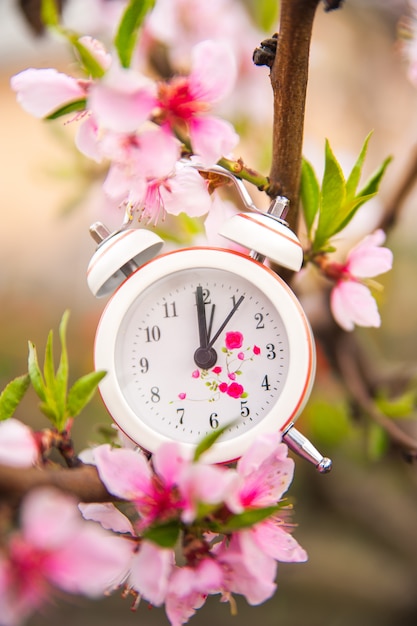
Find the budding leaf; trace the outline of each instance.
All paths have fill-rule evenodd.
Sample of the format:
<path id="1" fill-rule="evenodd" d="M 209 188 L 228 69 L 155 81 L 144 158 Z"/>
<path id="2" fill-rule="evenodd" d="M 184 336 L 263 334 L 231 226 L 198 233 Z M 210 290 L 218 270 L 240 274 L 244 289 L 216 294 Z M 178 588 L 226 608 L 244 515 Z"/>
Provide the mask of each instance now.
<path id="1" fill-rule="evenodd" d="M 16 378 L 8 383 L 0 395 L 0 421 L 6 420 L 10 418 L 26 393 L 30 383 L 30 378 L 28 374 L 26 374 Z"/>
<path id="2" fill-rule="evenodd" d="M 31 383 L 36 393 L 40 399 L 44 401 L 46 399 L 45 390 L 45 385 L 39 365 L 38 361 L 37 352 L 35 345 L 31 341 L 28 344 L 29 349 L 28 364 L 28 370 L 30 378 Z"/>
<path id="3" fill-rule="evenodd" d="M 173 548 L 176 544 L 178 540 L 180 531 L 180 526 L 178 520 L 171 520 L 166 522 L 148 527 L 142 534 L 142 537 L 154 543 L 163 548 Z"/>
<path id="4" fill-rule="evenodd" d="M 130 0 L 121 19 L 118 30 L 115 37 L 114 42 L 120 61 L 121 65 L 126 68 L 130 67 L 131 59 L 136 43 L 139 30 L 147 14 L 155 6 L 155 0 Z"/>
<path id="5" fill-rule="evenodd" d="M 303 159 L 302 163 L 301 184 L 300 193 L 304 217 L 306 224 L 308 233 L 311 234 L 315 218 L 319 209 L 320 187 L 312 165 L 307 160 Z"/>
<path id="6" fill-rule="evenodd" d="M 79 378 L 69 390 L 67 402 L 67 412 L 70 417 L 76 417 L 82 410 L 87 403 L 91 400 L 95 393 L 99 383 L 107 373 L 103 371 L 94 371 Z"/>
<path id="7" fill-rule="evenodd" d="M 54 120 L 58 118 L 73 112 L 78 111 L 85 111 L 87 102 L 85 98 L 80 98 L 80 99 L 66 104 L 61 107 L 55 111 L 46 116 L 45 120 Z"/>
<path id="8" fill-rule="evenodd" d="M 41 19 L 45 25 L 51 27 L 55 27 L 59 25 L 60 16 L 59 11 L 57 4 L 55 0 L 41 0 Z"/>
<path id="9" fill-rule="evenodd" d="M 368 147 L 369 141 L 372 135 L 372 131 L 366 137 L 357 160 L 356 161 L 347 180 L 346 185 L 346 198 L 351 199 L 355 197 L 361 174 Z"/>

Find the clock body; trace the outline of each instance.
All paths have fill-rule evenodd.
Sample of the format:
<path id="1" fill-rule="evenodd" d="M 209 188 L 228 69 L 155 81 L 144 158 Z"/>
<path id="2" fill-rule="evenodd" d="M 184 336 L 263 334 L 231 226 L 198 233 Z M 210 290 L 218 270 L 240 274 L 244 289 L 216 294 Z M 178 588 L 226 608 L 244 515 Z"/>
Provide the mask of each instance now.
<path id="1" fill-rule="evenodd" d="M 137 444 L 152 453 L 165 441 L 177 441 L 190 456 L 202 438 L 219 428 L 227 428 L 207 454 L 207 461 L 216 463 L 232 461 L 243 454 L 257 434 L 283 431 L 296 419 L 309 397 L 315 373 L 315 355 L 314 342 L 308 321 L 298 300 L 284 281 L 262 263 L 237 252 L 215 248 L 188 248 L 160 255 L 132 273 L 118 288 L 106 306 L 98 326 L 95 343 L 95 367 L 108 373 L 99 385 L 102 398 L 114 421 L 125 434 Z M 201 328 L 198 315 L 204 309 L 206 340 L 214 356 L 206 366 L 194 358 L 201 344 Z"/>

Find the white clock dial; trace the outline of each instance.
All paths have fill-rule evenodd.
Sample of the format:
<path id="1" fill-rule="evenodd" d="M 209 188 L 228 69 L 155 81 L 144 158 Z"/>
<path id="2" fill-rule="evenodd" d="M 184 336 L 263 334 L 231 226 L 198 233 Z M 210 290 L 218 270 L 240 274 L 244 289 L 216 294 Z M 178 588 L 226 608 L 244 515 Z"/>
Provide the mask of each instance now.
<path id="1" fill-rule="evenodd" d="M 308 324 L 294 295 L 282 281 L 265 267 L 243 255 L 215 249 L 187 249 L 159 257 L 131 275 L 116 293 L 103 314 L 96 340 L 96 367 L 109 371 L 100 388 L 103 398 L 115 421 L 125 433 L 140 445 L 153 452 L 163 440 L 175 440 L 191 450 L 207 433 L 229 425 L 211 453 L 213 461 L 226 461 L 238 457 L 248 446 L 257 432 L 270 432 L 282 429 L 297 416 L 309 393 L 314 371 L 314 348 Z"/>

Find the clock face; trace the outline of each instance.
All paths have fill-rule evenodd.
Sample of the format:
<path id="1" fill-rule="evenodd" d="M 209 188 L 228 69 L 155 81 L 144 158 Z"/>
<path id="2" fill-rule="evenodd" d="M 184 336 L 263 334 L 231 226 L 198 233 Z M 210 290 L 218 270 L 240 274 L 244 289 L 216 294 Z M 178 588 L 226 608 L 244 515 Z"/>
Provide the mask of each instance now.
<path id="1" fill-rule="evenodd" d="M 270 432 L 282 429 L 294 418 L 309 394 L 314 368 L 314 349 L 308 325 L 295 297 L 285 284 L 265 267 L 247 257 L 223 250 L 190 249 L 159 257 L 134 273 L 118 290 L 103 315 L 96 338 L 96 368 L 109 371 L 101 386 L 101 393 L 115 421 L 127 435 L 151 452 L 164 440 L 175 440 L 192 449 L 205 436 L 219 428 L 228 426 L 212 452 L 214 461 L 231 460 L 239 456 L 252 440 L 256 432 Z"/>

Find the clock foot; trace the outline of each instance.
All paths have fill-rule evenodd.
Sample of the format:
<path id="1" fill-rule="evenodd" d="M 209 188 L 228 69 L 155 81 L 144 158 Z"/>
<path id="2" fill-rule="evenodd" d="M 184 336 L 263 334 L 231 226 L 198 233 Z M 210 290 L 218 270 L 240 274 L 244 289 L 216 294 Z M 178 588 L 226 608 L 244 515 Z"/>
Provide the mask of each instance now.
<path id="1" fill-rule="evenodd" d="M 332 460 L 323 456 L 304 435 L 303 435 L 291 424 L 284 433 L 282 438 L 291 450 L 309 462 L 313 464 L 320 473 L 327 473 L 331 471 L 332 467 Z"/>

